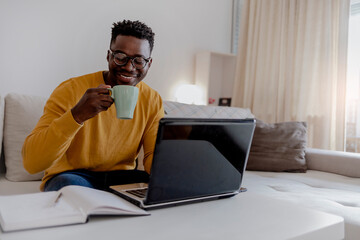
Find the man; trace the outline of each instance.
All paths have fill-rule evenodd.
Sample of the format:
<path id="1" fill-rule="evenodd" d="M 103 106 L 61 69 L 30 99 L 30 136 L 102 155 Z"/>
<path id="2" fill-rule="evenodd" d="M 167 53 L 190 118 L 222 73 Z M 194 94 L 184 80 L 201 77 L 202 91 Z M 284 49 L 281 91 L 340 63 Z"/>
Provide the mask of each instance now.
<path id="1" fill-rule="evenodd" d="M 161 97 L 157 92 L 142 82 L 146 75 L 152 63 L 151 55 L 154 43 L 154 34 L 149 27 L 138 21 L 126 20 L 113 24 L 110 48 L 107 53 L 108 71 L 102 71 L 70 79 L 60 84 L 51 95 L 45 106 L 43 115 L 32 132 L 25 140 L 22 151 L 24 168 L 31 174 L 45 170 L 45 174 L 42 180 L 41 189 L 45 191 L 52 191 L 57 190 L 67 185 L 80 185 L 105 190 L 108 186 L 148 180 L 157 133 L 158 123 L 164 114 Z M 132 85 L 139 88 L 139 96 L 132 120 L 121 120 L 116 118 L 116 110 L 108 89 L 116 85 Z M 147 172 L 135 170 L 136 162 L 141 146 L 144 146 L 144 167 Z"/>

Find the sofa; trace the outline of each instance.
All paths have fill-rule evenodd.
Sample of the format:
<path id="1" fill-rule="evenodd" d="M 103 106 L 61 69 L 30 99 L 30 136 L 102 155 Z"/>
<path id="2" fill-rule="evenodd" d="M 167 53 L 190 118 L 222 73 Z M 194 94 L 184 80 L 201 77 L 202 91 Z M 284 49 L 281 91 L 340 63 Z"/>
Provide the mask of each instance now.
<path id="1" fill-rule="evenodd" d="M 261 167 L 269 164 L 260 162 L 267 158 L 262 158 L 259 149 L 252 148 L 248 162 L 251 167 L 245 171 L 242 184 L 248 191 L 278 199 L 292 202 L 305 207 L 337 215 L 343 217 L 345 222 L 345 238 L 350 240 L 355 239 L 360 239 L 360 154 L 308 148 L 303 144 L 295 144 L 296 148 L 302 145 L 303 150 L 296 150 L 300 160 L 295 163 L 300 166 L 299 170 L 278 168 L 272 171 L 271 166 L 278 164 L 276 160 L 270 164 L 270 168 L 262 169 Z M 40 180 L 43 173 L 33 174 L 27 173 L 22 166 L 21 151 L 23 141 L 33 128 L 41 115 L 46 101 L 44 97 L 26 95 L 22 94 L 10 93 L 4 97 L 0 97 L 0 137 L 2 141 L 0 148 L 1 155 L 0 168 L 0 195 L 6 195 L 39 192 Z M 201 106 L 184 104 L 164 100 L 165 117 L 229 118 L 254 118 L 250 110 L 246 109 L 231 107 Z M 255 147 L 257 141 L 265 140 L 271 142 L 275 141 L 273 137 L 268 140 L 261 136 L 252 140 Z M 267 135 L 280 126 L 268 125 L 271 127 L 265 130 Z M 267 156 L 271 155 L 281 159 L 285 154 L 276 155 L 267 153 Z M 303 129 L 307 126 L 302 123 L 297 125 Z M 256 159 L 252 156 L 261 156 Z M 292 161 L 288 156 L 287 161 Z M 293 136 L 299 136 L 298 132 Z M 285 130 L 278 128 L 283 132 Z"/>

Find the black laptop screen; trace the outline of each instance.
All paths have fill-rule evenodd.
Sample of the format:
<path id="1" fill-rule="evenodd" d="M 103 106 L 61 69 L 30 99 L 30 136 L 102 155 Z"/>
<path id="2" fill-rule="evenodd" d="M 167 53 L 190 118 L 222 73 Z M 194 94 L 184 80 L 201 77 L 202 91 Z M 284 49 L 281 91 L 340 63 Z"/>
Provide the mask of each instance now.
<path id="1" fill-rule="evenodd" d="M 205 120 L 202 122 L 198 120 L 194 121 L 188 120 L 183 122 L 179 120 L 163 125 L 162 131 L 159 137 L 163 140 L 201 140 L 210 142 L 232 165 L 242 173 L 246 163 L 247 152 L 249 149 L 253 132 L 253 120 L 223 120 L 223 122 L 218 122 L 221 120 Z"/>
<path id="2" fill-rule="evenodd" d="M 156 143 L 149 184 L 149 188 L 146 200 L 146 204 L 152 204 L 189 199 L 196 197 L 201 197 L 228 194 L 232 194 L 240 189 L 241 181 L 245 167 L 255 125 L 254 120 L 188 119 L 160 119 L 159 128 Z"/>
<path id="3" fill-rule="evenodd" d="M 254 120 L 243 120 L 195 119 L 164 119 L 160 120 L 149 184 L 149 189 L 146 200 L 147 204 L 166 202 L 170 200 L 182 200 L 197 197 L 209 196 L 235 192 L 239 190 L 243 174 L 245 167 L 255 125 Z"/>

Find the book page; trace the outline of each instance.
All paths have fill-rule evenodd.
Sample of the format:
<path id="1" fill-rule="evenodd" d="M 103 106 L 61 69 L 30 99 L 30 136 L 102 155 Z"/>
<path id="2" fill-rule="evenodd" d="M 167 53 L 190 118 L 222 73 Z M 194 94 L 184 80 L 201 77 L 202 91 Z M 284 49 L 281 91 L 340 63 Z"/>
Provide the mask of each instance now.
<path id="1" fill-rule="evenodd" d="M 60 192 L 42 192 L 38 193 L 5 196 L 0 196 L 0 222 L 4 231 L 9 231 L 23 229 L 43 227 L 85 222 L 87 217 L 78 209 L 69 202 L 69 201 L 62 197 L 55 203 L 56 198 L 59 196 Z"/>
<path id="2" fill-rule="evenodd" d="M 66 186 L 61 190 L 65 195 L 70 196 L 76 205 L 89 215 L 100 215 L 104 214 L 109 215 L 150 215 L 146 211 L 117 196 L 117 195 L 104 191 L 78 186 Z"/>

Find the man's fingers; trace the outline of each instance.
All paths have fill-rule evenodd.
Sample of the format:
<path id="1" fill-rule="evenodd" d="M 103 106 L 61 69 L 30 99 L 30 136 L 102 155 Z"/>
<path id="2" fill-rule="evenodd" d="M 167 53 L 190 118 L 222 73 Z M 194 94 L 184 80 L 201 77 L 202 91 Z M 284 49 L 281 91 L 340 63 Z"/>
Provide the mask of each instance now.
<path id="1" fill-rule="evenodd" d="M 112 87 L 110 85 L 100 84 L 98 87 L 98 89 L 102 90 L 98 93 L 101 94 L 110 95 L 110 93 L 108 89 Z"/>
<path id="2" fill-rule="evenodd" d="M 110 94 L 108 88 L 103 88 L 97 87 L 99 88 L 93 88 L 88 90 L 89 92 L 90 93 L 98 95 L 108 95 Z M 105 85 L 103 86 L 107 86 L 109 85 Z"/>
<path id="3" fill-rule="evenodd" d="M 97 87 L 100 88 L 111 88 L 111 86 L 109 85 L 101 84 Z"/>
<path id="4" fill-rule="evenodd" d="M 101 111 L 106 111 L 110 106 L 105 105 L 101 105 L 100 107 Z"/>
<path id="5" fill-rule="evenodd" d="M 113 99 L 107 94 L 104 94 L 100 95 L 97 97 L 99 100 L 111 103 L 113 102 Z"/>
<path id="6" fill-rule="evenodd" d="M 108 93 L 109 91 L 109 89 L 107 88 L 97 88 L 97 90 L 96 88 L 97 92 L 102 93 Z"/>

